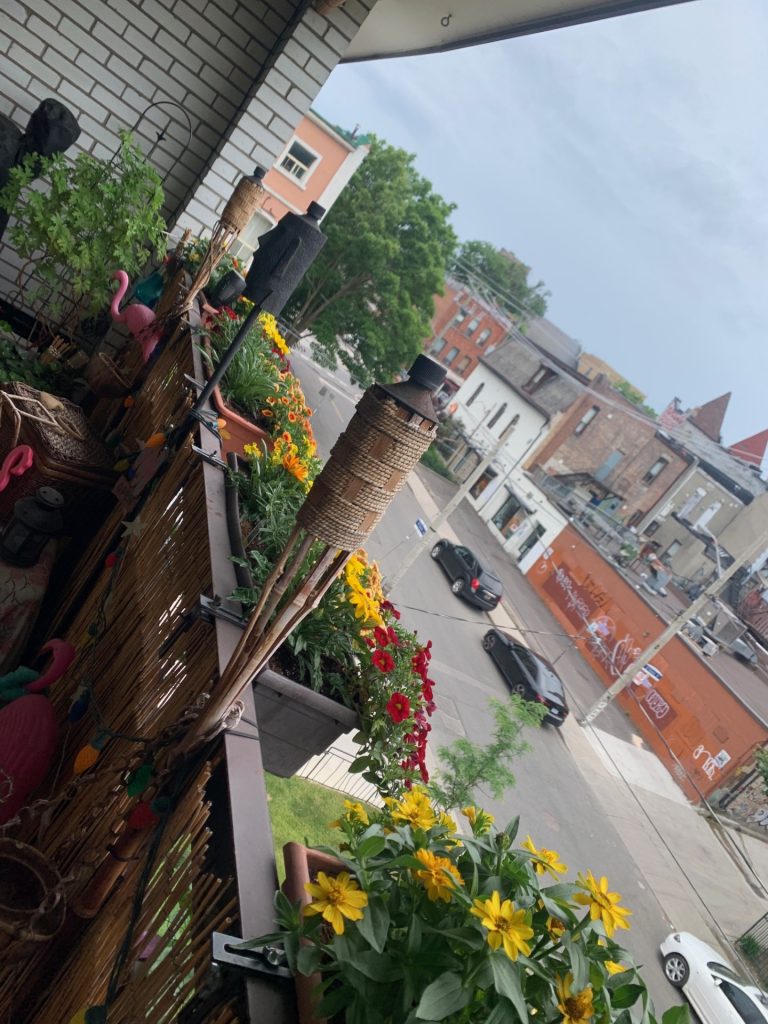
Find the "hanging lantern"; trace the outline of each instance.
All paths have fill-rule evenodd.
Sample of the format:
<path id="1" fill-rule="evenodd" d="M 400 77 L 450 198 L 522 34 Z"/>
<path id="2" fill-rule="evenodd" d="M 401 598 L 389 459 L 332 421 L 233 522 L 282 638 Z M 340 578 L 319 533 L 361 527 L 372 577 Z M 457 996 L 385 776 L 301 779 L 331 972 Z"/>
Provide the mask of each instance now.
<path id="1" fill-rule="evenodd" d="M 13 515 L 0 536 L 0 559 L 16 566 L 29 567 L 36 564 L 49 540 L 61 534 L 64 528 L 63 506 L 64 500 L 60 492 L 50 487 L 41 487 L 32 495 L 20 499 L 15 503 Z"/>
<path id="2" fill-rule="evenodd" d="M 39 947 L 39 943 L 50 940 L 60 929 L 64 921 L 66 908 L 61 877 L 53 866 L 35 847 L 10 839 L 0 839 L 0 955 L 4 964 L 29 957 Z"/>

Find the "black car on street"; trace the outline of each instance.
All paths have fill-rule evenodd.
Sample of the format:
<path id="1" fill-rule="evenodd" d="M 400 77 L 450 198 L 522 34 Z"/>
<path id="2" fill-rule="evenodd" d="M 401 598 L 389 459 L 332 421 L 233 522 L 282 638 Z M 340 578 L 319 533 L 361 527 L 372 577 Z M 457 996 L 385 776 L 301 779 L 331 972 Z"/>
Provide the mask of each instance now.
<path id="1" fill-rule="evenodd" d="M 563 685 L 551 664 L 545 659 L 512 639 L 500 630 L 493 628 L 485 634 L 482 641 L 483 647 L 495 662 L 511 689 L 525 699 L 542 703 L 548 709 L 544 721 L 560 728 L 569 713 Z"/>
<path id="2" fill-rule="evenodd" d="M 476 555 L 468 548 L 462 545 L 456 545 L 442 538 L 432 547 L 431 557 L 440 565 L 451 582 L 451 592 L 484 609 L 491 610 L 497 607 L 502 594 L 502 584 L 499 578 L 491 569 L 482 565 Z"/>

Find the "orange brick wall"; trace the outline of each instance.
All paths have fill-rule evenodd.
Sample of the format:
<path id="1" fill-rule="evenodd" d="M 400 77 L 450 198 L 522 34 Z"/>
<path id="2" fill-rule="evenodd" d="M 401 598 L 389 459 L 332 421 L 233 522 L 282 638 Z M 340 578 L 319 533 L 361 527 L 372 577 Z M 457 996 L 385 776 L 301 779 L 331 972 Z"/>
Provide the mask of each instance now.
<path id="1" fill-rule="evenodd" d="M 682 785 L 690 799 L 698 800 L 697 787 L 705 796 L 722 787 L 730 774 L 766 736 L 764 727 L 682 639 L 674 637 L 651 662 L 664 675 L 659 682 L 650 681 L 649 687 L 633 686 L 618 699 L 646 741 Z M 612 683 L 661 632 L 665 624 L 614 568 L 571 527 L 566 527 L 554 542 L 548 555 L 542 557 L 530 570 L 527 577 L 569 634 L 580 634 L 583 638 L 577 642 L 583 657 L 607 684 Z M 713 760 L 724 750 L 731 759 L 721 767 Z M 677 760 L 696 784 L 682 778 Z M 590 629 L 602 637 L 599 644 L 590 633 Z"/>

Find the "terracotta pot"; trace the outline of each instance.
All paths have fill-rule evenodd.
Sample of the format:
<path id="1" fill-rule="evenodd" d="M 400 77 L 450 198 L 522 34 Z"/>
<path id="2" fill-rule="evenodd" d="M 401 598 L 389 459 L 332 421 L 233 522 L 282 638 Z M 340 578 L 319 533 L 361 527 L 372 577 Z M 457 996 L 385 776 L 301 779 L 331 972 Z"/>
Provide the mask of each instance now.
<path id="1" fill-rule="evenodd" d="M 270 434 L 239 414 L 225 403 L 218 385 L 213 391 L 213 403 L 220 418 L 226 421 L 226 426 L 222 428 L 221 445 L 221 453 L 224 459 L 230 451 L 242 456 L 244 445 L 265 442 L 269 451 L 274 445 Z M 208 336 L 203 336 L 203 342 L 207 355 L 211 357 L 212 349 Z M 210 376 L 210 365 L 207 358 L 204 362 L 206 376 Z"/>
<path id="2" fill-rule="evenodd" d="M 66 902 L 60 892 L 61 879 L 57 871 L 37 849 L 21 842 L 9 839 L 0 839 L 0 958 L 6 963 L 29 957 L 40 944 L 53 938 L 63 925 L 66 911 Z"/>
<path id="3" fill-rule="evenodd" d="M 283 847 L 286 878 L 282 888 L 289 900 L 300 903 L 302 907 L 308 905 L 311 899 L 305 888 L 306 883 L 314 881 L 319 871 L 323 871 L 327 874 L 335 874 L 343 869 L 343 864 L 334 858 L 321 852 L 310 849 L 298 843 L 290 842 Z M 307 976 L 298 974 L 294 978 L 297 996 L 298 1024 L 326 1024 L 326 1019 L 316 1016 L 314 1010 L 317 1001 L 314 992 L 321 979 L 321 975 L 317 973 Z"/>

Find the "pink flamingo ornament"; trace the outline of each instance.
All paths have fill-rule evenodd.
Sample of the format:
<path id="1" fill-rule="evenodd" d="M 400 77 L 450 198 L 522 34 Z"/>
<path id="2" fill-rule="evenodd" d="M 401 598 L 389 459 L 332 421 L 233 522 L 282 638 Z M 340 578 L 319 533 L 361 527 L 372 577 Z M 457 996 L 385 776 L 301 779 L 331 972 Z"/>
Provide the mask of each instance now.
<path id="1" fill-rule="evenodd" d="M 159 341 L 161 336 L 161 330 L 152 327 L 156 320 L 156 316 L 153 310 L 146 306 L 132 303 L 126 305 L 120 311 L 119 306 L 129 287 L 130 283 L 128 276 L 124 270 L 116 270 L 111 277 L 119 281 L 119 286 L 112 300 L 110 307 L 111 315 L 114 321 L 126 324 L 128 329 L 141 348 L 143 361 L 147 362 Z"/>

